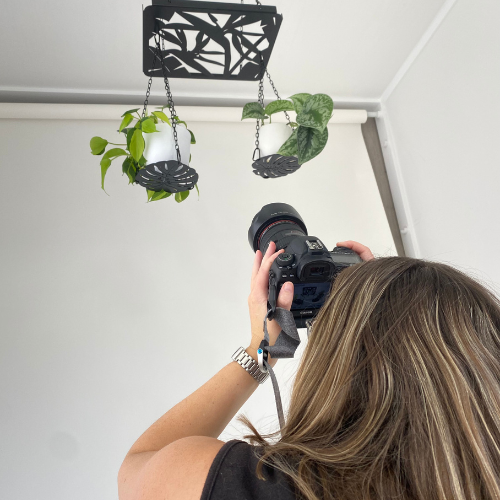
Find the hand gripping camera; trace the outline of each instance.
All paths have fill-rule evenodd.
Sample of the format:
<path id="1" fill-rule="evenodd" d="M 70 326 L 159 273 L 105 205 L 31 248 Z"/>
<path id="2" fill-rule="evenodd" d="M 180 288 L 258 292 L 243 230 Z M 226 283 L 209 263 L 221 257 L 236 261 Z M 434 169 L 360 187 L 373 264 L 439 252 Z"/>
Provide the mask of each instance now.
<path id="1" fill-rule="evenodd" d="M 285 249 L 273 262 L 269 275 L 269 294 L 268 301 L 269 319 L 272 319 L 275 311 L 277 298 L 283 284 L 290 280 L 294 285 L 294 296 L 291 309 L 297 328 L 305 328 L 316 315 L 328 296 L 333 282 L 339 272 L 345 268 L 363 261 L 353 250 L 343 247 L 335 247 L 333 251 L 328 251 L 323 243 L 316 237 L 308 235 L 306 226 L 298 213 L 292 206 L 282 203 L 271 203 L 263 207 L 254 217 L 248 232 L 249 242 L 254 252 L 259 249 L 264 255 L 271 241 L 276 242 L 276 250 Z"/>

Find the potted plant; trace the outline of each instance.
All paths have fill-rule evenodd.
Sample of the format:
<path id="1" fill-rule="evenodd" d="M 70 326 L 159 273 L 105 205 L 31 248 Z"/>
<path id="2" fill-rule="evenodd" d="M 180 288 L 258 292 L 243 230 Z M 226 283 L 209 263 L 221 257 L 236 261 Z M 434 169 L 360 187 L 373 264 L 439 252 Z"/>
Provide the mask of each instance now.
<path id="1" fill-rule="evenodd" d="M 261 128 L 259 132 L 259 145 L 261 156 L 265 156 L 277 153 L 286 156 L 297 156 L 301 165 L 317 156 L 324 148 L 328 139 L 328 130 L 327 125 L 332 115 L 334 105 L 332 99 L 326 94 L 316 94 L 300 93 L 292 96 L 288 99 L 271 101 L 265 108 L 258 102 L 247 103 L 243 108 L 242 119 L 253 118 L 261 121 Z M 284 111 L 296 111 L 296 121 L 288 124 L 278 123 L 272 123 L 272 115 Z M 269 123 L 264 122 L 269 118 Z"/>
<path id="2" fill-rule="evenodd" d="M 126 111 L 122 116 L 122 120 L 118 131 L 126 136 L 126 144 L 115 144 L 95 135 L 90 141 L 91 154 L 98 155 L 103 155 L 100 163 L 101 167 L 101 186 L 104 191 L 105 175 L 113 160 L 119 157 L 125 156 L 122 165 L 122 172 L 127 175 L 130 184 L 134 183 L 138 171 L 148 164 L 164 161 L 177 160 L 173 131 L 171 122 L 164 112 L 164 108 L 169 106 L 164 106 L 142 117 L 138 114 L 139 108 Z M 178 142 L 182 163 L 188 166 L 191 158 L 190 151 L 190 144 L 197 144 L 193 132 L 188 129 L 186 123 L 175 116 L 174 118 L 176 127 Z M 155 201 L 169 197 L 172 193 L 163 190 L 159 191 L 152 191 L 147 189 L 148 201 Z M 175 193 L 175 200 L 180 203 L 189 196 L 189 190 Z M 116 147 L 106 150 L 108 145 L 124 147 Z"/>

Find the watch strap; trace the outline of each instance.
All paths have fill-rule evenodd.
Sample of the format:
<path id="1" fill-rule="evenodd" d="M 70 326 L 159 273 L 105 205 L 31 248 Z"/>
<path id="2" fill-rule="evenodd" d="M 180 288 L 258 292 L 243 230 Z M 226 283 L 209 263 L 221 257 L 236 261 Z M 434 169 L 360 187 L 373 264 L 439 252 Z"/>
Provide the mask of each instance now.
<path id="1" fill-rule="evenodd" d="M 256 380 L 261 384 L 265 382 L 269 376 L 269 373 L 263 373 L 260 369 L 258 363 L 247 353 L 243 347 L 241 347 L 236 350 L 236 352 L 230 357 L 235 361 L 241 366 Z"/>

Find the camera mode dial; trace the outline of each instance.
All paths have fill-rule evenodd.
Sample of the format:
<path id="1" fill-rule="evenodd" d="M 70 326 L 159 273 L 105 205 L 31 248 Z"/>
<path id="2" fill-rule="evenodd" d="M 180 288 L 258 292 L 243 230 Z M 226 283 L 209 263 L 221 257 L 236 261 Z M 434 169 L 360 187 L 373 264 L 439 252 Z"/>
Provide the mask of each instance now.
<path id="1" fill-rule="evenodd" d="M 286 252 L 281 254 L 276 258 L 276 260 L 279 266 L 291 266 L 294 261 L 294 255 Z"/>

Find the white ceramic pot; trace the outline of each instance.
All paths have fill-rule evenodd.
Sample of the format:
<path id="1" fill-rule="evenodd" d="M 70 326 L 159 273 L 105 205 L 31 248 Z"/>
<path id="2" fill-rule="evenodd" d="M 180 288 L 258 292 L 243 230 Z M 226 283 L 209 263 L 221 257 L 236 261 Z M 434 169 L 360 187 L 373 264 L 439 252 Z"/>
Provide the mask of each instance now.
<path id="1" fill-rule="evenodd" d="M 173 132 L 173 128 L 166 123 L 160 122 L 156 124 L 158 132 L 148 133 L 143 133 L 145 143 L 144 156 L 147 160 L 147 164 L 155 163 L 161 161 L 177 160 Z M 179 147 L 181 155 L 181 164 L 189 165 L 191 139 L 190 133 L 183 124 L 178 124 L 176 127 Z"/>
<path id="2" fill-rule="evenodd" d="M 293 133 L 292 129 L 287 124 L 279 123 L 272 123 L 262 126 L 259 132 L 259 145 L 261 157 L 276 154 L 280 148 Z"/>

